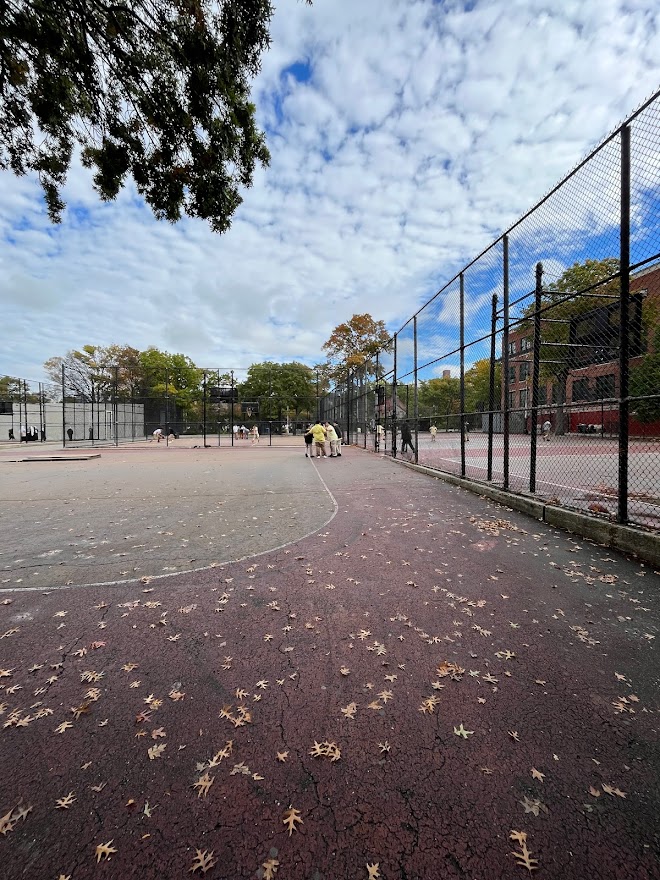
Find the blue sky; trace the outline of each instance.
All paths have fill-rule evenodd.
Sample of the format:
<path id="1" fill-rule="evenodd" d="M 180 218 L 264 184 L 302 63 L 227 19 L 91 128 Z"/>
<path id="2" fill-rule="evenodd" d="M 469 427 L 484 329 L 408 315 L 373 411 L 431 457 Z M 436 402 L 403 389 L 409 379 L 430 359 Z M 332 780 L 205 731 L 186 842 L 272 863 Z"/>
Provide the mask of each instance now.
<path id="1" fill-rule="evenodd" d="M 335 325 L 365 310 L 395 330 L 465 264 L 538 199 L 659 85 L 660 8 L 650 0 L 475 0 L 469 3 L 411 0 L 316 0 L 312 8 L 296 0 L 279 0 L 272 24 L 273 42 L 253 91 L 260 123 L 267 133 L 273 162 L 257 175 L 227 234 L 218 238 L 200 221 L 185 220 L 175 226 L 156 222 L 129 185 L 112 205 L 99 203 L 86 170 L 74 165 L 64 194 L 69 206 L 61 227 L 50 226 L 36 180 L 0 173 L 0 302 L 4 327 L 0 372 L 40 380 L 44 360 L 85 344 L 125 344 L 184 352 L 201 366 L 242 366 L 265 359 L 301 360 L 311 364 L 321 359 L 321 346 Z M 578 236 L 596 225 L 600 243 L 607 251 L 612 230 L 601 193 L 586 199 L 584 187 L 576 191 L 583 210 L 567 212 L 559 201 L 549 222 L 563 231 L 557 240 L 529 226 L 538 254 L 555 277 L 576 257 Z M 433 311 L 433 344 L 439 350 L 455 331 L 456 294 L 452 291 Z M 491 293 L 467 294 L 476 326 L 487 320 Z M 657 193 L 657 175 L 649 174 L 648 191 Z"/>

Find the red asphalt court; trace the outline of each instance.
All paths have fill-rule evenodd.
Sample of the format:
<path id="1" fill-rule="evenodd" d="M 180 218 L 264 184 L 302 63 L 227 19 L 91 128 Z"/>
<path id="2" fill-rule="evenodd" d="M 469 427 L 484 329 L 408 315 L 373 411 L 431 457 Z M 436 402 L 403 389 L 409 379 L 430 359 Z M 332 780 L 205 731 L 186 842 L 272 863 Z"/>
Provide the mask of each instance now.
<path id="1" fill-rule="evenodd" d="M 658 644 L 660 578 L 648 567 L 383 458 L 348 448 L 337 461 L 309 462 L 296 450 L 278 450 L 279 460 L 294 454 L 314 487 L 296 501 L 301 511 L 325 503 L 329 521 L 309 537 L 250 559 L 196 572 L 103 586 L 0 592 L 0 874 L 4 880 L 84 880 L 88 878 L 275 878 L 279 880 L 436 880 L 510 880 L 520 878 L 631 880 L 660 879 L 660 786 Z"/>

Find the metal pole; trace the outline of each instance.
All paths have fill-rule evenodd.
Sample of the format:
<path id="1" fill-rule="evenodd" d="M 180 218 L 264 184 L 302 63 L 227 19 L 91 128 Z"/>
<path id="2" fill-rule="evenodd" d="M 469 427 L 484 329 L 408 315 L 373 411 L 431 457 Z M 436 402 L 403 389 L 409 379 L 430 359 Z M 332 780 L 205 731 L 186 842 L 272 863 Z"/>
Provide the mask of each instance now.
<path id="1" fill-rule="evenodd" d="M 350 392 L 351 386 L 351 380 L 350 369 L 347 375 L 347 395 L 346 402 L 347 442 L 350 446 L 351 442 L 351 435 L 350 437 L 351 430 L 350 426 L 351 420 L 351 396 Z"/>
<path id="2" fill-rule="evenodd" d="M 619 344 L 619 450 L 618 484 L 618 510 L 617 519 L 619 523 L 626 523 L 628 518 L 629 414 L 629 310 L 630 250 L 630 206 L 631 162 L 631 128 L 627 125 L 621 129 L 621 207 L 620 230 L 620 321 Z"/>
<path id="3" fill-rule="evenodd" d="M 414 398 L 413 403 L 415 426 L 415 463 L 418 463 L 419 435 L 418 421 L 419 417 L 418 396 L 418 371 L 417 367 L 418 361 L 418 349 L 417 326 L 417 316 L 414 316 L 413 321 L 414 343 Z"/>
<path id="4" fill-rule="evenodd" d="M 40 442 L 43 442 L 45 439 L 45 419 L 44 415 L 45 409 L 43 397 L 43 386 L 41 382 L 39 382 L 39 414 L 40 424 L 39 428 L 40 432 Z"/>
<path id="5" fill-rule="evenodd" d="M 465 345 L 464 340 L 465 336 L 464 319 L 464 275 L 462 272 L 459 279 L 460 285 L 459 307 L 460 313 L 460 410 L 461 476 L 466 476 L 465 420 L 465 374 L 464 353 Z"/>
<path id="6" fill-rule="evenodd" d="M 231 444 L 232 448 L 234 445 L 234 429 L 233 431 L 234 423 L 234 371 L 233 369 L 230 371 L 231 375 L 231 388 L 230 411 L 230 424 Z M 270 424 L 269 429 L 270 431 Z"/>
<path id="7" fill-rule="evenodd" d="M 497 308 L 498 298 L 495 293 L 492 298 L 491 331 L 490 361 L 489 380 L 489 394 L 488 437 L 487 480 L 492 482 L 493 460 L 493 443 L 494 421 L 495 391 L 495 365 L 496 343 L 497 315 Z"/>
<path id="8" fill-rule="evenodd" d="M 114 369 L 114 403 L 113 410 L 115 442 L 115 446 L 119 446 L 118 417 L 118 366 L 116 365 Z"/>
<path id="9" fill-rule="evenodd" d="M 170 445 L 169 444 L 169 372 L 170 371 L 166 370 L 166 387 L 165 391 L 166 397 L 166 417 L 165 421 L 166 429 L 166 446 Z"/>
<path id="10" fill-rule="evenodd" d="M 541 339 L 541 308 L 543 264 L 539 261 L 536 265 L 535 301 L 533 349 L 533 361 L 532 384 L 530 456 L 530 492 L 534 493 L 536 489 L 536 472 L 538 435 L 537 431 L 538 411 L 538 399 Z"/>
<path id="11" fill-rule="evenodd" d="M 379 395 L 380 391 L 379 376 L 379 353 L 377 350 L 376 355 L 375 378 L 376 378 L 375 389 L 375 422 L 376 428 L 374 442 L 374 448 L 376 452 L 380 452 L 380 410 Z"/>
<path id="12" fill-rule="evenodd" d="M 397 455 L 397 438 L 396 434 L 397 416 L 397 349 L 398 335 L 394 334 L 394 358 L 393 369 L 392 392 L 392 401 L 391 405 L 392 409 L 391 420 L 391 445 L 392 455 L 395 459 Z"/>
<path id="13" fill-rule="evenodd" d="M 62 363 L 61 371 L 62 393 L 62 439 L 63 447 L 66 446 L 66 422 L 65 399 L 65 367 Z M 19 426 L 19 438 L 20 436 L 20 424 Z"/>
<path id="14" fill-rule="evenodd" d="M 203 373 L 203 447 L 206 448 L 206 441 L 207 427 L 206 423 L 207 415 L 207 375 L 205 370 Z"/>
<path id="15" fill-rule="evenodd" d="M 502 344 L 503 364 L 503 393 L 504 397 L 503 404 L 503 489 L 509 489 L 509 451 L 510 430 L 509 391 L 509 262 L 508 235 L 503 235 L 503 296 L 504 320 Z"/>

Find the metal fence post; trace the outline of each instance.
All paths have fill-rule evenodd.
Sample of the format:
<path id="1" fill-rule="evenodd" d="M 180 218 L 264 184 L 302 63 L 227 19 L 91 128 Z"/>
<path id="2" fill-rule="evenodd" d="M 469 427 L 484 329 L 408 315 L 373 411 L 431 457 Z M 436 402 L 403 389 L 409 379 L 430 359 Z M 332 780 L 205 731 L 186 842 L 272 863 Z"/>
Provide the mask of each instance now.
<path id="1" fill-rule="evenodd" d="M 418 387 L 418 377 L 417 373 L 418 355 L 417 316 L 415 315 L 413 319 L 414 351 L 414 391 L 413 414 L 415 425 L 415 463 L 418 463 L 419 459 L 418 453 L 419 447 L 419 426 Z"/>
<path id="2" fill-rule="evenodd" d="M 509 384 L 509 259 L 508 236 L 504 234 L 503 239 L 503 316 L 504 322 L 502 344 L 503 366 L 503 478 L 503 489 L 509 489 L 509 443 L 510 437 Z"/>
<path id="3" fill-rule="evenodd" d="M 347 443 L 351 446 L 351 396 L 350 392 L 351 386 L 351 381 L 350 368 L 347 372 L 347 377 L 346 384 L 347 388 L 346 407 L 346 416 L 347 428 L 346 432 L 347 436 Z"/>
<path id="4" fill-rule="evenodd" d="M 114 371 L 114 381 L 113 392 L 114 396 L 113 411 L 114 424 L 115 446 L 119 446 L 118 414 L 118 366 L 115 364 Z"/>
<path id="5" fill-rule="evenodd" d="M 496 345 L 497 313 L 497 308 L 498 298 L 495 293 L 492 298 L 491 329 L 490 361 L 489 372 L 489 395 L 488 436 L 487 481 L 492 481 L 493 461 L 493 441 L 494 419 L 495 393 L 495 367 Z"/>
<path id="6" fill-rule="evenodd" d="M 532 390 L 530 436 L 530 492 L 536 492 L 536 473 L 538 436 L 537 431 L 538 407 L 539 374 L 540 366 L 541 328 L 542 266 L 542 262 L 538 262 L 536 266 L 535 297 L 533 352 Z"/>
<path id="7" fill-rule="evenodd" d="M 66 396 L 65 391 L 65 367 L 62 363 L 61 372 L 62 396 L 62 443 L 64 448 L 66 445 L 66 417 L 65 400 Z M 19 425 L 19 438 L 20 436 L 20 423 Z"/>
<path id="8" fill-rule="evenodd" d="M 620 313 L 619 340 L 619 438 L 618 461 L 618 522 L 625 524 L 628 520 L 629 412 L 629 298 L 630 276 L 630 208 L 631 146 L 630 125 L 624 125 L 621 130 L 621 205 L 620 228 Z"/>
<path id="9" fill-rule="evenodd" d="M 234 423 L 234 371 L 233 368 L 230 372 L 231 376 L 231 388 L 230 411 L 230 423 L 231 445 L 233 448 L 234 442 L 234 429 L 233 431 Z"/>
<path id="10" fill-rule="evenodd" d="M 206 448 L 207 422 L 207 375 L 205 370 L 203 373 L 203 447 Z M 169 416 L 169 408 L 168 410 L 168 418 Z"/>
<path id="11" fill-rule="evenodd" d="M 462 272 L 459 279 L 460 285 L 459 307 L 460 313 L 460 326 L 459 330 L 460 336 L 460 419 L 461 477 L 466 475 L 465 423 L 465 375 L 464 352 L 465 347 L 464 306 L 464 275 Z"/>
<path id="12" fill-rule="evenodd" d="M 396 435 L 397 413 L 397 333 L 394 336 L 394 354 L 393 369 L 392 392 L 392 401 L 391 405 L 392 409 L 391 422 L 391 437 L 392 457 L 397 458 L 397 439 Z"/>

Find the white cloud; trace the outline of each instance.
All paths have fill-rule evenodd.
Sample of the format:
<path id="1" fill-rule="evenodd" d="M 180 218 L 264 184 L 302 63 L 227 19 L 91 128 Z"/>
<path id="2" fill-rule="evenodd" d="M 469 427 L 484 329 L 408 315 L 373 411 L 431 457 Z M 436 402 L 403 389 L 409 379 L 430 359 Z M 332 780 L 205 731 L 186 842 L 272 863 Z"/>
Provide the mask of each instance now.
<path id="1" fill-rule="evenodd" d="M 259 172 L 227 235 L 215 237 L 203 223 L 185 220 L 175 227 L 155 221 L 129 184 L 114 204 L 101 204 L 92 190 L 89 173 L 76 164 L 65 191 L 70 208 L 61 227 L 50 227 L 34 180 L 3 174 L 0 207 L 0 303 L 8 333 L 0 360 L 0 372 L 40 378 L 44 359 L 87 343 L 121 343 L 183 351 L 201 365 L 242 366 L 267 358 L 316 362 L 332 328 L 356 312 L 370 312 L 395 330 L 461 267 L 538 199 L 657 86 L 657 58 L 660 51 L 660 12 L 651 0 L 565 0 L 560 5 L 538 0 L 477 0 L 470 12 L 455 0 L 337 0 L 306 5 L 294 0 L 280 0 L 272 23 L 273 42 L 254 90 L 261 124 L 267 127 L 272 164 Z M 542 258 L 553 271 L 572 262 L 583 230 L 602 233 L 596 247 L 606 248 L 614 217 L 610 177 L 589 181 L 585 175 L 517 231 L 511 253 L 520 269 L 511 290 L 532 287 L 534 262 Z M 453 292 L 430 311 L 423 352 L 429 360 L 453 348 L 458 300 Z M 488 324 L 493 277 L 468 275 L 466 311 L 477 333 Z M 310 79 L 300 83 L 288 69 L 295 63 L 309 64 Z M 635 210 L 638 238 L 644 212 L 640 201 Z M 649 174 L 643 187 L 657 190 L 658 180 Z"/>

